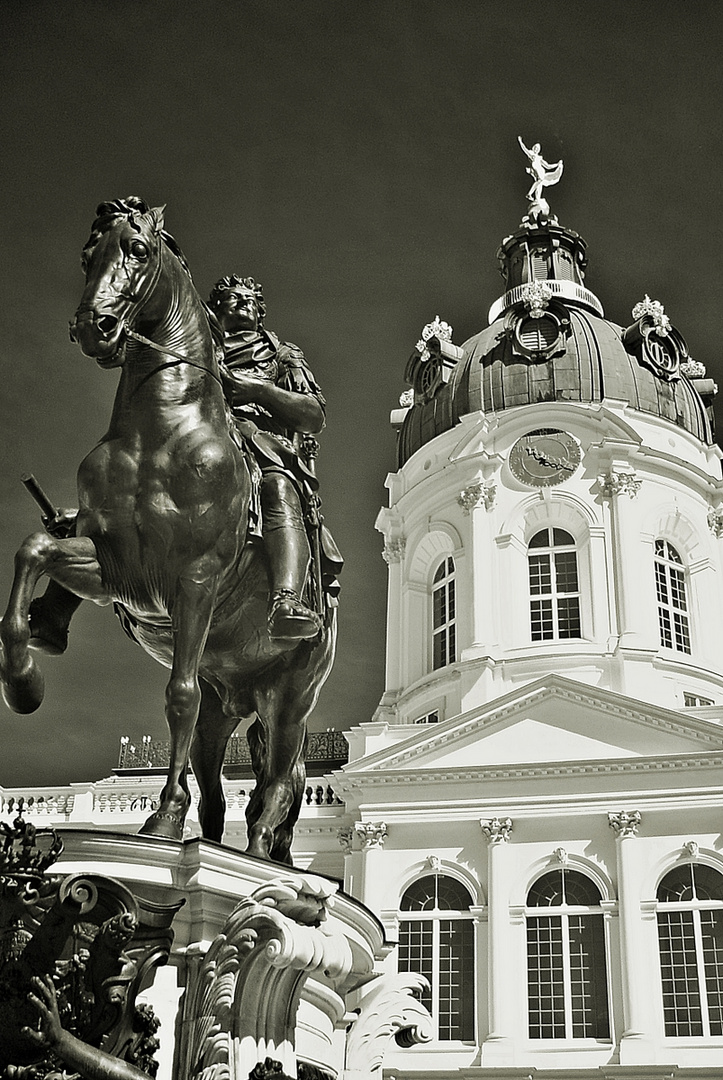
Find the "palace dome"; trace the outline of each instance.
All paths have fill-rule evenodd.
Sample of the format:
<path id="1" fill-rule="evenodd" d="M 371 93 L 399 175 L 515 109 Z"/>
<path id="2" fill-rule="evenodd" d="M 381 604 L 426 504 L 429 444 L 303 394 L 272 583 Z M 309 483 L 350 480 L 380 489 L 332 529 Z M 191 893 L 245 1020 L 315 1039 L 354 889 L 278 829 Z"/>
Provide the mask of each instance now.
<path id="1" fill-rule="evenodd" d="M 576 232 L 560 227 L 555 218 L 544 220 L 525 219 L 522 228 L 504 241 L 497 254 L 507 290 L 490 308 L 490 326 L 468 339 L 459 350 L 433 324 L 432 333 L 411 356 L 405 375 L 414 388 L 414 403 L 407 413 L 399 435 L 399 467 L 421 446 L 456 424 L 462 416 L 478 411 L 493 413 L 517 406 L 554 401 L 596 403 L 608 398 L 626 401 L 632 408 L 665 419 L 685 429 L 708 445 L 713 442 L 712 399 L 717 389 L 701 364 L 690 359 L 683 337 L 672 327 L 659 302 L 646 299 L 633 310 L 633 324 L 626 329 L 606 319 L 598 298 L 584 286 L 585 242 Z"/>

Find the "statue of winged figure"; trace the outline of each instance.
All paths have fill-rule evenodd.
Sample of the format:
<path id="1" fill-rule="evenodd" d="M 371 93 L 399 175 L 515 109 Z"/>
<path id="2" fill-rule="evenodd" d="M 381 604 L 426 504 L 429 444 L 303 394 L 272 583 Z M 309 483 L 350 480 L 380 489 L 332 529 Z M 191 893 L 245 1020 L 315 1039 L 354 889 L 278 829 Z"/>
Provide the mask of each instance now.
<path id="1" fill-rule="evenodd" d="M 563 163 L 562 159 L 555 164 L 547 163 L 541 155 L 541 148 L 539 143 L 535 143 L 531 149 L 526 146 L 520 136 L 517 137 L 520 146 L 531 162 L 526 171 L 534 180 L 527 194 L 527 199 L 532 203 L 531 212 L 532 216 L 539 216 L 540 212 L 549 213 L 549 206 L 542 195 L 543 187 L 551 186 L 558 183 L 563 173 Z"/>

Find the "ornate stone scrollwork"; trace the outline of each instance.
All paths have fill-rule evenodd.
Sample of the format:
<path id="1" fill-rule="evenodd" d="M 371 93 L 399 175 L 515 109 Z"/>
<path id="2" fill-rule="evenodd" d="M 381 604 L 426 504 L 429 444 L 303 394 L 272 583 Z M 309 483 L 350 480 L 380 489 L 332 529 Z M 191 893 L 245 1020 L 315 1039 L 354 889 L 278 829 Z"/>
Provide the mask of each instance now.
<path id="1" fill-rule="evenodd" d="M 296 1076 L 295 1044 L 296 1012 L 304 982 L 315 972 L 322 972 L 337 1023 L 346 1014 L 345 995 L 373 978 L 374 959 L 371 951 L 337 930 L 320 927 L 334 901 L 335 884 L 307 874 L 283 876 L 262 886 L 239 904 L 205 954 L 199 948 L 183 1003 L 183 1033 L 178 1075 L 203 1080 L 226 1080 L 230 1077 L 246 1077 L 268 1057 L 280 1064 L 286 1076 Z"/>
<path id="2" fill-rule="evenodd" d="M 490 479 L 477 481 L 462 489 L 457 497 L 457 502 L 462 508 L 465 514 L 469 514 L 474 507 L 483 505 L 487 511 L 491 510 L 495 504 L 497 487 L 495 481 Z"/>
<path id="3" fill-rule="evenodd" d="M 407 540 L 403 537 L 393 537 L 385 540 L 385 544 L 382 554 L 384 560 L 389 566 L 393 563 L 398 563 L 403 559 Z"/>
<path id="4" fill-rule="evenodd" d="M 640 811 L 622 811 L 618 812 L 612 812 L 608 814 L 609 825 L 614 831 L 617 838 L 624 838 L 637 836 L 642 817 Z"/>
<path id="5" fill-rule="evenodd" d="M 95 873 L 78 873 L 63 877 L 44 874 L 61 853 L 63 845 L 53 829 L 38 829 L 18 816 L 11 826 L 0 822 L 0 1002 L 3 1010 L 0 1026 L 0 1070 L 36 1077 L 57 1076 L 60 1058 L 73 1073 L 78 1067 L 78 1053 L 92 1070 L 83 1075 L 123 1076 L 134 1073 L 128 1063 L 152 1070 L 158 1023 L 150 1006 L 136 1004 L 136 996 L 152 979 L 153 969 L 167 960 L 173 938 L 171 921 L 184 902 L 168 905 L 149 902 L 134 896 L 122 883 Z M 38 1030 L 40 1011 L 28 998 L 31 989 L 49 1010 L 57 1004 L 62 1027 L 61 1037 L 51 1045 Z M 30 1041 L 23 1032 L 27 1026 L 39 1036 Z"/>
<path id="6" fill-rule="evenodd" d="M 382 821 L 376 822 L 355 822 L 354 827 L 355 833 L 360 837 L 362 850 L 383 846 L 387 838 L 388 831 L 386 822 Z"/>
<path id="7" fill-rule="evenodd" d="M 480 826 L 488 841 L 492 844 L 504 842 L 508 842 L 513 828 L 513 823 L 511 818 L 507 817 L 502 818 L 498 817 L 490 819 L 480 819 Z"/>
<path id="8" fill-rule="evenodd" d="M 699 844 L 695 841 L 691 840 L 684 844 L 682 850 L 686 857 L 692 860 L 697 859 L 699 852 Z"/>
<path id="9" fill-rule="evenodd" d="M 627 350 L 634 355 L 658 377 L 666 381 L 680 380 L 682 369 L 691 362 L 686 343 L 682 336 L 672 325 L 659 300 L 653 300 L 646 294 L 645 299 L 632 308 L 632 316 L 635 322 L 623 332 L 623 342 Z"/>
<path id="10" fill-rule="evenodd" d="M 626 494 L 632 499 L 636 496 L 642 485 L 642 481 L 634 471 L 611 470 L 598 476 L 598 484 L 604 497 L 611 498 L 616 495 Z"/>
<path id="11" fill-rule="evenodd" d="M 362 1002 L 358 1018 L 354 1022 L 347 1040 L 347 1067 L 344 1074 L 350 1080 L 357 1078 L 381 1077 L 384 1056 L 392 1037 L 400 1046 L 409 1047 L 416 1043 L 429 1043 L 434 1037 L 433 1023 L 429 1012 L 418 998 L 429 985 L 423 976 L 411 973 L 381 975 Z"/>
<path id="12" fill-rule="evenodd" d="M 569 858 L 568 853 L 564 847 L 557 847 L 553 853 L 553 859 L 558 865 L 563 866 L 567 865 Z"/>

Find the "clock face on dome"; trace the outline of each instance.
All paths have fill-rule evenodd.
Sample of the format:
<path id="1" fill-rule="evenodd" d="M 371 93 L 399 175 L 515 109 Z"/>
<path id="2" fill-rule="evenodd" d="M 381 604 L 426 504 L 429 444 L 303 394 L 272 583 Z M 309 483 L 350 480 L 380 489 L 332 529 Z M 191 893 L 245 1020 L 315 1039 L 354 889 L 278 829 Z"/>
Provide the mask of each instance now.
<path id="1" fill-rule="evenodd" d="M 524 484 L 536 487 L 543 487 L 560 483 L 569 478 L 576 472 L 581 460 L 580 447 L 574 437 L 563 431 L 552 429 L 541 429 L 526 434 L 515 443 L 510 453 L 509 460 L 510 469 L 515 477 Z"/>

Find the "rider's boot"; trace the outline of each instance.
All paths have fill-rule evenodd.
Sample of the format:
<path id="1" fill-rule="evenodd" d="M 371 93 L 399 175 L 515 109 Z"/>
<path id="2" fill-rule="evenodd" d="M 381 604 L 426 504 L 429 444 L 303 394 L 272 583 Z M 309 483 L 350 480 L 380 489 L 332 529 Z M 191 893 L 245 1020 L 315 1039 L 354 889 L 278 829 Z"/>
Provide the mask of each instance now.
<path id="1" fill-rule="evenodd" d="M 313 639 L 322 628 L 322 618 L 304 603 L 301 598 L 310 563 L 310 551 L 298 495 L 294 486 L 285 476 L 275 474 L 271 483 L 265 478 L 262 488 L 262 503 L 264 518 L 264 540 L 270 566 L 271 589 L 268 612 L 268 633 L 275 640 L 292 642 Z"/>
<path id="2" fill-rule="evenodd" d="M 68 643 L 68 634 L 70 622 L 82 599 L 69 591 L 52 579 L 42 596 L 36 597 L 31 603 L 29 609 L 30 639 L 29 644 L 31 648 L 49 655 L 58 655 L 66 651 Z"/>

